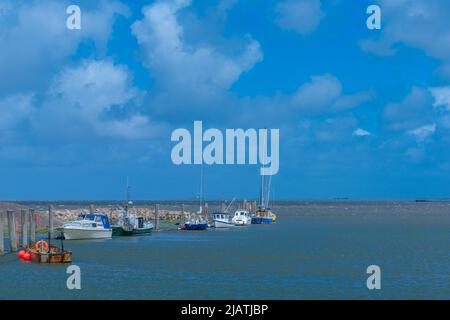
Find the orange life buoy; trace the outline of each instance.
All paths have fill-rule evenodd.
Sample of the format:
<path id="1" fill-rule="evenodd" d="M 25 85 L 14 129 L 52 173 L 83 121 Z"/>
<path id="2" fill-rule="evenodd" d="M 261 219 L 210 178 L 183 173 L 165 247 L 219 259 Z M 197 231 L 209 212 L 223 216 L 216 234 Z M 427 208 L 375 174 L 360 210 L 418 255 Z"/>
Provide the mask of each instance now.
<path id="1" fill-rule="evenodd" d="M 41 240 L 37 242 L 35 247 L 36 251 L 40 252 L 41 250 L 41 243 L 44 247 L 44 251 L 45 253 L 49 252 L 49 246 L 47 242 L 43 240 Z"/>

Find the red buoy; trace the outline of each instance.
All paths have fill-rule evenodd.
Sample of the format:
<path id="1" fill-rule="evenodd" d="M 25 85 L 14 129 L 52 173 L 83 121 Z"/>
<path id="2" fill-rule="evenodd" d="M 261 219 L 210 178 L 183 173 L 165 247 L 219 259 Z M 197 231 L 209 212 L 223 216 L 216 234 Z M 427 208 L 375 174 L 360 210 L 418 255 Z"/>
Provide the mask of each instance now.
<path id="1" fill-rule="evenodd" d="M 18 256 L 19 259 L 23 259 L 26 252 L 24 250 L 20 250 L 22 251 L 19 251 Z"/>
<path id="2" fill-rule="evenodd" d="M 25 253 L 23 259 L 25 261 L 30 261 L 31 257 L 32 256 L 28 253 Z"/>

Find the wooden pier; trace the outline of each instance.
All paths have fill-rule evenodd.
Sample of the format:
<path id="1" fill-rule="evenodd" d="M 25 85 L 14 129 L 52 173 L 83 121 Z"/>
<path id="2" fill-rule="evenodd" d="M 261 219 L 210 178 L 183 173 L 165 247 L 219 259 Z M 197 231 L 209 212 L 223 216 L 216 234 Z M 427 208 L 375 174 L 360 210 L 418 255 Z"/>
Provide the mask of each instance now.
<path id="1" fill-rule="evenodd" d="M 15 218 L 19 216 L 18 212 L 12 210 L 0 211 L 0 255 L 5 254 L 5 233 L 7 229 L 9 244 L 9 253 L 16 252 L 21 248 L 25 248 L 35 243 L 36 239 L 36 215 L 34 209 L 20 209 L 20 229 L 19 226 L 19 221 Z M 21 241 L 19 241 L 19 237 L 21 234 Z"/>
<path id="2" fill-rule="evenodd" d="M 5 206 L 0 212 L 0 255 L 10 252 L 16 252 L 21 248 L 25 248 L 36 243 L 37 239 L 36 235 L 39 227 L 37 224 L 38 220 L 38 211 L 33 208 L 17 208 Z M 161 209 L 160 204 L 154 204 L 154 209 L 151 216 L 147 216 L 148 220 L 153 215 L 154 223 L 154 231 L 170 231 L 179 230 L 184 224 L 187 218 L 190 214 L 187 210 L 185 204 L 180 204 L 180 208 L 175 215 L 170 217 L 168 221 L 162 220 L 167 218 L 167 213 Z M 51 239 L 55 230 L 54 223 L 60 224 L 58 213 L 55 209 L 54 205 L 48 205 L 48 232 Z M 235 204 L 238 208 L 246 210 L 251 214 L 255 214 L 257 209 L 257 202 L 244 199 Z M 204 202 L 200 215 L 209 220 L 209 213 L 216 209 L 210 210 L 207 202 Z M 227 208 L 226 202 L 218 202 L 218 210 L 224 212 Z M 96 212 L 96 208 L 91 204 L 88 209 L 90 213 Z M 7 244 L 5 247 L 5 241 L 9 241 Z M 191 214 L 198 214 L 196 212 Z"/>

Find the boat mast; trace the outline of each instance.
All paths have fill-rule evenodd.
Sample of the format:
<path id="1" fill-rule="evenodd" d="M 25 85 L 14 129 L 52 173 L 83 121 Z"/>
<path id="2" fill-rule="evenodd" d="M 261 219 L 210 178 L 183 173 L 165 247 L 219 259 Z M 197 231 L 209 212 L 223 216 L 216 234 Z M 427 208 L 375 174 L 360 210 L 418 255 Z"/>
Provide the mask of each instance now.
<path id="1" fill-rule="evenodd" d="M 199 213 L 202 214 L 203 212 L 202 207 L 203 185 L 203 163 L 201 164 L 200 181 L 200 187 L 199 204 Z"/>
<path id="2" fill-rule="evenodd" d="M 130 195 L 130 189 L 129 182 L 129 178 L 127 175 L 126 182 L 126 195 L 125 193 L 126 199 L 125 209 L 124 214 L 126 218 L 128 214 L 128 210 Z"/>
<path id="3" fill-rule="evenodd" d="M 225 212 L 226 213 L 228 213 L 228 211 L 231 206 L 235 200 L 235 198 L 233 198 L 229 205 L 226 207 Z"/>
<path id="4" fill-rule="evenodd" d="M 260 171 L 261 177 L 260 196 L 260 210 L 264 210 L 265 208 L 265 177 Z M 266 160 L 267 147 L 266 145 L 266 137 L 264 137 L 262 142 L 260 146 L 266 146 L 265 149 L 266 147 L 265 153 L 263 154 L 262 172 L 264 172 Z"/>
<path id="5" fill-rule="evenodd" d="M 268 179 L 267 194 L 265 207 L 268 208 L 269 208 L 269 201 L 270 195 L 271 183 L 272 175 L 270 175 Z"/>

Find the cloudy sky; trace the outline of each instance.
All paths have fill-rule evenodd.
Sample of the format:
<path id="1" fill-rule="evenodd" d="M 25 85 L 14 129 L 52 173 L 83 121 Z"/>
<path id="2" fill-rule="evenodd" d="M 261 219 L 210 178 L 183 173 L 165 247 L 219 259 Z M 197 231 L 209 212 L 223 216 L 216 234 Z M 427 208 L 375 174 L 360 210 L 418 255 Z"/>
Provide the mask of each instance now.
<path id="1" fill-rule="evenodd" d="M 276 1 L 200 0 L 132 1 L 0 0 L 0 199 L 123 199 L 126 175 L 130 177 L 133 198 L 142 199 L 192 199 L 198 194 L 200 166 L 174 166 L 171 161 L 171 132 L 178 127 L 192 129 L 194 120 L 202 120 L 205 128 L 280 128 L 280 171 L 272 180 L 274 199 L 326 199 L 340 197 L 371 199 L 449 198 L 450 192 L 450 19 L 450 3 L 446 0 L 329 0 L 280 0 Z M 204 166 L 205 197 L 211 199 L 256 198 L 259 190 L 258 166 Z M 366 8 L 375 2 L 382 8 L 382 30 L 368 30 Z M 66 8 L 71 4 L 80 5 L 82 12 L 82 30 L 68 30 Z"/>

